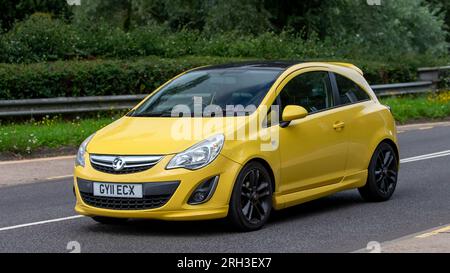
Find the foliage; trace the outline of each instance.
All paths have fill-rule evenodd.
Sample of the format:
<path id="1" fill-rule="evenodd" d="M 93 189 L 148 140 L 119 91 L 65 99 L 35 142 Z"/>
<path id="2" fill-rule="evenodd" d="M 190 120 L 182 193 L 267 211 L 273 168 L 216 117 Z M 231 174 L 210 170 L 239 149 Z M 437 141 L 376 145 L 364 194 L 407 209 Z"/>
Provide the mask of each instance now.
<path id="1" fill-rule="evenodd" d="M 207 14 L 205 21 L 205 32 L 208 34 L 226 33 L 231 31 L 243 34 L 250 34 L 257 35 L 271 30 L 271 25 L 269 21 L 270 15 L 268 11 L 263 7 L 264 1 L 256 0 L 222 0 L 217 1 L 216 5 L 212 6 Z"/>
<path id="2" fill-rule="evenodd" d="M 387 83 L 412 81 L 416 79 L 416 68 L 422 66 L 446 65 L 449 60 L 445 38 L 444 11 L 448 6 L 445 1 L 400 0 L 396 1 L 382 1 L 382 6 L 368 6 L 365 1 L 344 0 L 308 1 L 242 0 L 174 0 L 170 1 L 154 0 L 91 0 L 82 2 L 81 7 L 76 8 L 73 23 L 49 13 L 37 13 L 18 23 L 8 32 L 0 35 L 0 63 L 10 63 L 0 65 L 0 99 L 98 95 L 146 92 L 182 70 L 195 66 L 243 58 L 260 59 L 330 60 L 351 62 L 362 68 L 370 83 Z M 32 3 L 50 3 L 50 0 L 37 0 Z"/>
<path id="3" fill-rule="evenodd" d="M 134 27 L 155 23 L 169 26 L 171 31 L 178 31 L 182 29 L 196 30 L 209 35 L 226 32 L 236 32 L 246 35 L 251 34 L 258 35 L 262 33 L 273 31 L 277 33 L 289 29 L 305 38 L 316 35 L 322 40 L 332 38 L 334 42 L 357 43 L 358 47 L 366 47 L 385 54 L 389 52 L 397 53 L 399 48 L 405 51 L 415 50 L 421 52 L 427 51 L 432 43 L 435 52 L 442 53 L 448 49 L 445 40 L 448 31 L 449 5 L 445 0 L 410 0 L 382 1 L 380 6 L 368 5 L 366 0 L 314 0 L 310 1 L 296 0 L 286 1 L 270 0 L 128 0 L 91 0 L 84 3 L 77 9 L 75 17 L 95 23 L 102 17 L 115 26 L 121 27 L 127 31 Z"/>
<path id="4" fill-rule="evenodd" d="M 50 98 L 55 97 L 74 97 L 104 95 L 137 94 L 147 94 L 177 74 L 187 69 L 203 65 L 235 61 L 235 59 L 215 58 L 207 58 L 162 59 L 155 57 L 149 57 L 136 60 L 106 60 L 84 61 L 60 61 L 49 63 L 39 63 L 27 65 L 20 64 L 16 65 L 0 65 L 0 99 Z"/>
<path id="5" fill-rule="evenodd" d="M 411 70 L 418 66 L 428 66 L 438 64 L 445 64 L 448 59 L 443 53 L 437 54 L 443 49 L 432 44 L 422 52 L 418 48 L 405 50 L 401 47 L 394 48 L 387 50 L 391 45 L 375 49 L 361 44 L 361 41 L 349 39 L 342 43 L 336 43 L 334 38 L 321 39 L 318 35 L 312 33 L 305 39 L 303 34 L 290 29 L 285 30 L 279 33 L 271 32 L 266 32 L 255 35 L 245 35 L 238 31 L 210 33 L 206 34 L 197 30 L 183 29 L 174 33 L 170 28 L 156 23 L 135 28 L 129 33 L 118 27 L 113 27 L 105 22 L 99 22 L 95 24 L 83 23 L 75 24 L 67 24 L 60 20 L 51 18 L 44 14 L 37 14 L 25 21 L 17 24 L 10 32 L 0 37 L 0 62 L 11 63 L 28 63 L 57 60 L 76 59 L 114 58 L 125 59 L 134 57 L 154 55 L 169 58 L 175 58 L 189 55 L 206 56 L 261 58 L 266 59 L 301 59 L 365 60 L 363 62 L 375 62 L 402 68 L 406 64 L 406 69 Z M 382 49 L 386 50 L 386 54 L 379 53 Z M 391 81 L 387 79 L 381 82 Z M 385 78 L 383 74 L 379 76 Z"/>
<path id="6" fill-rule="evenodd" d="M 72 17 L 72 11 L 66 0 L 16 0 L 12 1 L 4 0 L 0 2 L 0 34 L 4 30 L 9 31 L 7 30 L 11 29 L 16 21 L 20 21 L 35 13 L 39 12 L 44 13 L 48 13 L 59 18 L 63 18 L 68 19 Z"/>
<path id="7" fill-rule="evenodd" d="M 15 25 L 12 30 L 0 38 L 0 61 L 5 62 L 12 62 L 16 63 L 25 62 L 33 62 L 62 59 L 70 58 L 72 55 L 76 55 L 76 43 L 80 39 L 73 27 L 59 20 L 54 20 L 47 14 L 38 14 L 33 15 L 28 19 Z"/>
<path id="8" fill-rule="evenodd" d="M 403 55 L 415 52 L 419 54 L 427 53 L 441 56 L 447 52 L 446 33 L 443 29 L 444 23 L 442 16 L 439 16 L 420 0 L 383 1 L 381 6 L 370 6 L 362 1 L 345 0 L 337 2 L 326 10 L 322 17 L 323 23 L 327 28 L 326 36 L 333 40 L 341 39 L 355 47 L 354 50 L 366 52 L 371 51 L 375 54 L 387 56 L 393 59 L 401 58 Z"/>
<path id="9" fill-rule="evenodd" d="M 450 41 L 450 33 L 448 32 L 450 25 L 450 1 L 446 0 L 426 0 L 427 4 L 428 2 L 430 6 L 436 12 L 445 19 L 445 28 L 447 31 L 447 41 Z"/>

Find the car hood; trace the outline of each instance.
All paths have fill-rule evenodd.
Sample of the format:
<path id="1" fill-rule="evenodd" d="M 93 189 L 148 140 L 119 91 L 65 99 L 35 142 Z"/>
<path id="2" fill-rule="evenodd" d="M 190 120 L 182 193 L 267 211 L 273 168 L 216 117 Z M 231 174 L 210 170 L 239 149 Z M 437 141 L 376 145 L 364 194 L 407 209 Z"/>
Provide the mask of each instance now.
<path id="1" fill-rule="evenodd" d="M 123 117 L 98 131 L 87 146 L 87 152 L 97 154 L 130 155 L 162 155 L 178 153 L 201 141 L 209 136 L 223 132 L 222 128 L 212 128 L 209 132 L 202 135 L 195 135 L 200 130 L 195 130 L 194 124 L 204 126 L 214 119 L 215 122 L 220 122 L 228 118 L 173 118 Z M 187 132 L 188 137 L 180 137 L 186 135 Z"/>

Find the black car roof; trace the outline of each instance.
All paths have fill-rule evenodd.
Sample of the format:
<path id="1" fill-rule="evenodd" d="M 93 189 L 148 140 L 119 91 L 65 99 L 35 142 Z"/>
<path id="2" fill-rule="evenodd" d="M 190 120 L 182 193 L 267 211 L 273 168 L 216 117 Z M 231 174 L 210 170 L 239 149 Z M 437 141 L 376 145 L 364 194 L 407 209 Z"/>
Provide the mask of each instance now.
<path id="1" fill-rule="evenodd" d="M 241 62 L 225 64 L 216 65 L 201 67 L 193 70 L 196 71 L 209 70 L 217 70 L 238 69 L 251 70 L 256 69 L 260 69 L 281 70 L 279 71 L 285 70 L 290 67 L 297 64 L 302 63 L 297 61 L 251 61 L 247 62 Z"/>

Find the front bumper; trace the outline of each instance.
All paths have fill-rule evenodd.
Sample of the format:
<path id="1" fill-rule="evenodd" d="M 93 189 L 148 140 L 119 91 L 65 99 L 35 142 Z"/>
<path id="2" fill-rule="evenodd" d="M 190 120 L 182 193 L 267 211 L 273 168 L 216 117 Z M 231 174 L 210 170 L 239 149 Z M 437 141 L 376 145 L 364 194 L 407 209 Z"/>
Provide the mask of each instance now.
<path id="1" fill-rule="evenodd" d="M 75 211 L 81 215 L 92 216 L 99 216 L 123 218 L 138 218 L 172 220 L 197 220 L 223 218 L 227 216 L 228 212 L 228 205 L 236 178 L 240 170 L 241 165 L 221 155 L 220 155 L 209 165 L 201 169 L 193 171 L 182 169 L 165 170 L 165 167 L 172 157 L 171 155 L 165 157 L 158 163 L 150 169 L 146 171 L 137 173 L 120 175 L 104 173 L 96 170 L 90 165 L 89 158 L 86 158 L 86 165 L 84 168 L 79 166 L 75 167 L 74 176 L 74 182 L 76 197 L 76 202 Z M 179 182 L 178 186 L 167 202 L 162 206 L 157 208 L 137 210 L 124 210 L 100 208 L 87 204 L 81 196 L 77 181 L 78 179 L 82 180 L 115 183 L 159 183 L 157 184 Z M 214 176 L 219 176 L 219 180 L 216 188 L 211 198 L 206 203 L 195 205 L 190 205 L 187 203 L 189 198 L 198 185 L 206 179 Z"/>

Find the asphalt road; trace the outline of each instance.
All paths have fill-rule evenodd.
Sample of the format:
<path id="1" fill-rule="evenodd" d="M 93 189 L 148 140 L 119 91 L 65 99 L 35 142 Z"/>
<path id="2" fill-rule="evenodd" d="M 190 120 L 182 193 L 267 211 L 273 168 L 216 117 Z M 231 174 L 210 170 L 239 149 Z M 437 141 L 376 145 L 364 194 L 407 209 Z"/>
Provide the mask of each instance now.
<path id="1" fill-rule="evenodd" d="M 349 252 L 366 247 L 369 241 L 385 242 L 407 235 L 450 223 L 450 156 L 434 158 L 401 164 L 398 187 L 392 199 L 383 203 L 367 203 L 362 200 L 356 190 L 347 191 L 275 213 L 264 229 L 250 233 L 238 233 L 231 231 L 226 222 L 220 220 L 216 221 L 188 222 L 134 221 L 118 226 L 106 226 L 98 224 L 85 217 L 25 227 L 5 228 L 12 226 L 75 215 L 73 208 L 72 182 L 70 178 L 37 183 L 0 188 L 0 252 L 69 252 L 66 245 L 72 241 L 77 241 L 81 246 L 81 252 Z M 400 134 L 401 159 L 415 156 L 450 150 L 450 126 L 418 130 L 405 131 Z"/>

